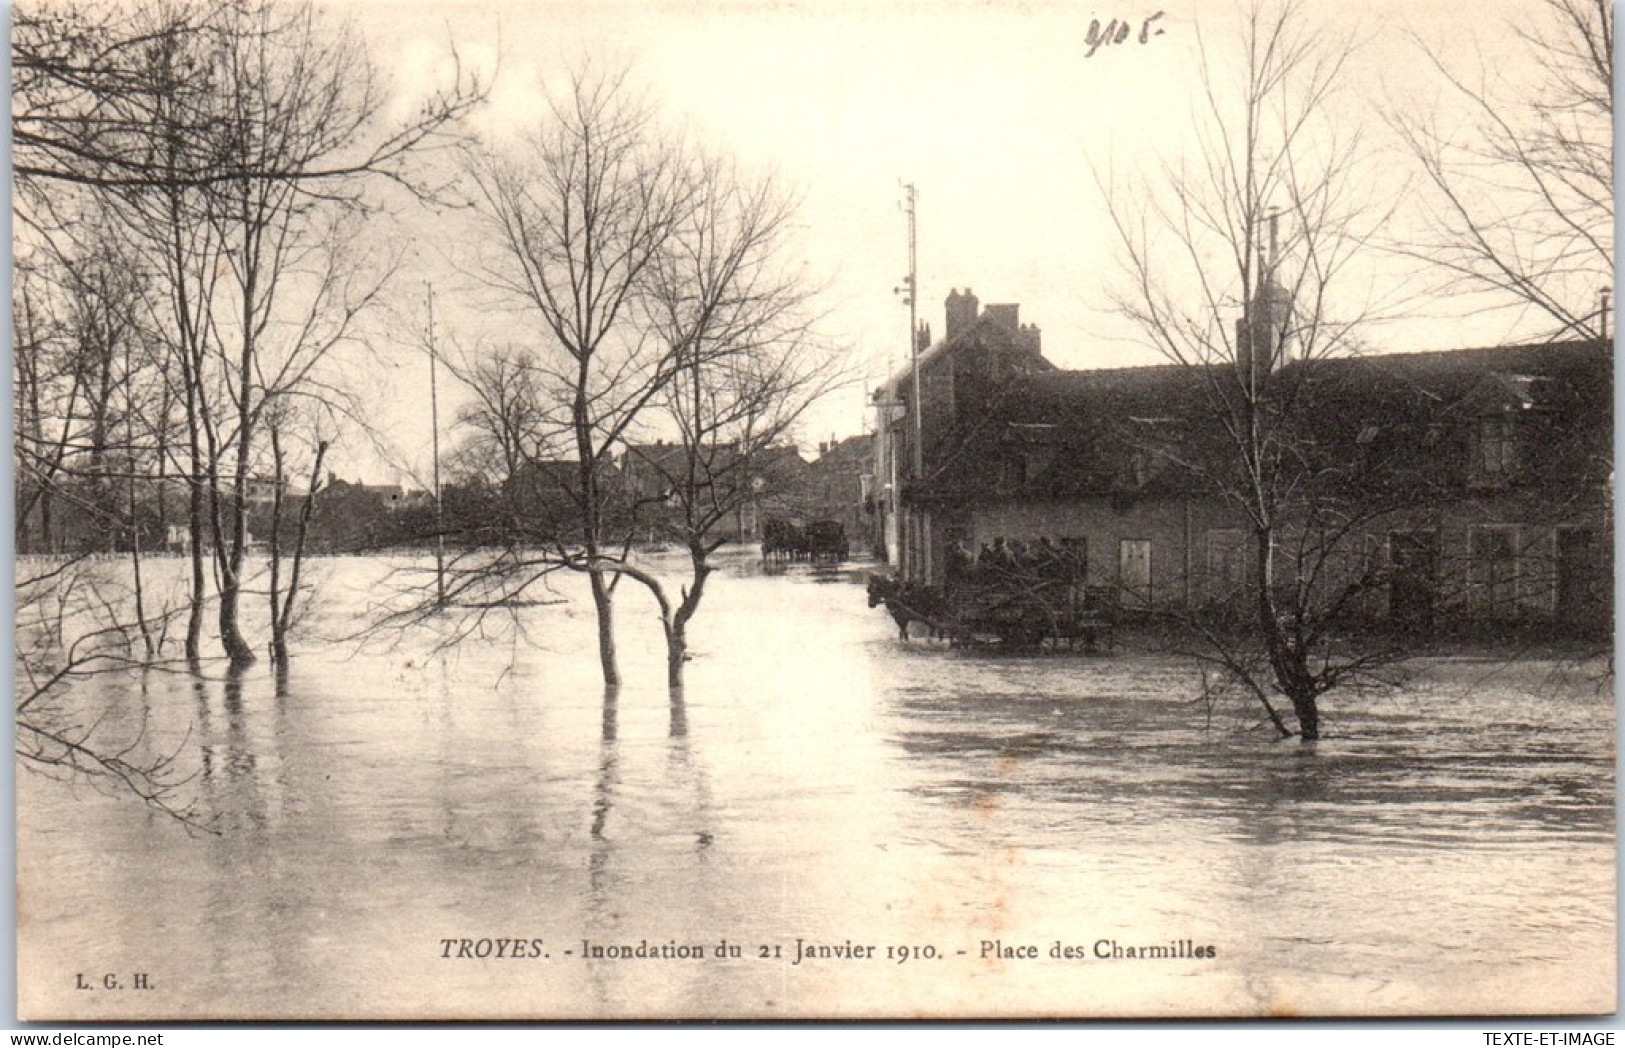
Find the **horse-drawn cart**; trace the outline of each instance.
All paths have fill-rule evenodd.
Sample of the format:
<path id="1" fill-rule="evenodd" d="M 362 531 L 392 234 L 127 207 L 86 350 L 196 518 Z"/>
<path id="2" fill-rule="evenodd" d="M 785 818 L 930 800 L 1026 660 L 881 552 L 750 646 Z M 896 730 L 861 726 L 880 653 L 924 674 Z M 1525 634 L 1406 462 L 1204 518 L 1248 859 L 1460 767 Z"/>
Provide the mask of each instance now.
<path id="1" fill-rule="evenodd" d="M 1009 650 L 1080 650 L 1098 653 L 1110 652 L 1114 648 L 1117 607 L 1114 588 L 1086 586 L 1082 580 L 1059 576 L 1001 570 L 953 580 L 943 588 L 905 583 L 873 574 L 869 581 L 869 603 L 872 608 L 884 603 L 898 625 L 902 639 L 909 639 L 908 626 L 915 621 L 926 625 L 933 636 L 948 639 L 953 646 L 996 645 Z"/>
<path id="2" fill-rule="evenodd" d="M 851 552 L 842 522 L 834 520 L 817 520 L 804 525 L 797 522 L 770 518 L 766 522 L 763 530 L 762 551 L 764 560 L 802 560 L 816 562 L 843 562 Z"/>

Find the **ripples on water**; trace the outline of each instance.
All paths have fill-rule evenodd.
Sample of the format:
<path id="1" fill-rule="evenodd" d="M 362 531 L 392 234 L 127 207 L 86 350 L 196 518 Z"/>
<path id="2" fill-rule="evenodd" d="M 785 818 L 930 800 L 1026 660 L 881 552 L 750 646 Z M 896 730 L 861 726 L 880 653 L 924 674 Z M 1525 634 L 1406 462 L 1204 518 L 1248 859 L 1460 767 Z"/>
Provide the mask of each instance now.
<path id="1" fill-rule="evenodd" d="M 1327 738 L 1313 749 L 1273 741 L 1250 710 L 1209 711 L 1196 702 L 1193 669 L 1152 655 L 1003 657 L 898 641 L 890 618 L 865 607 L 861 571 L 799 568 L 765 573 L 743 556 L 707 591 L 681 706 L 665 695 L 659 634 L 647 599 L 627 583 L 618 601 L 626 687 L 609 703 L 597 681 L 588 602 L 527 611 L 527 641 L 473 641 L 438 659 L 420 635 L 388 646 L 307 645 L 281 688 L 266 671 L 232 684 L 167 674 L 104 682 L 73 700 L 110 715 L 104 732 L 146 723 L 151 744 L 176 746 L 194 767 L 197 802 L 221 833 L 197 838 L 127 802 L 22 775 L 18 787 L 24 1015 L 438 1016 L 1020 1014 L 1255 1014 L 1611 1010 L 1614 979 L 1613 697 L 1549 665 L 1431 661 L 1401 693 L 1326 701 Z M 949 959 L 910 965 L 841 963 L 459 962 L 439 959 L 441 938 L 542 936 L 556 950 L 590 940 L 791 945 L 796 938 L 936 945 Z M 981 962 L 980 941 L 1157 944 L 1187 938 L 1218 947 L 1209 962 Z M 311 629 L 343 635 L 378 594 L 375 564 L 333 561 Z M 72 994 L 75 971 L 148 970 L 163 991 L 140 997 Z"/>

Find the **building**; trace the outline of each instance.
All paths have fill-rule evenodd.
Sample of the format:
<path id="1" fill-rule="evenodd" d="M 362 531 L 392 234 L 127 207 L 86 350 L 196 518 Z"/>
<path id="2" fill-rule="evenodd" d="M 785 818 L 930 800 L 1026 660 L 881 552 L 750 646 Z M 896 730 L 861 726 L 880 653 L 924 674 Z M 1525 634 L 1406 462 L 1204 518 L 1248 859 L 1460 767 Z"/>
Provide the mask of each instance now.
<path id="1" fill-rule="evenodd" d="M 1001 402 L 1022 389 L 1027 379 L 1056 369 L 1041 353 L 1041 333 L 1037 327 L 1020 325 L 1018 304 L 990 305 L 979 313 L 979 301 L 969 288 L 962 293 L 956 289 L 947 297 L 944 339 L 929 348 L 929 328 L 917 334 L 918 359 L 874 393 L 877 421 L 874 443 L 875 504 L 884 557 L 909 581 L 938 577 L 944 536 L 954 528 L 926 492 L 944 468 L 959 461 L 962 448 L 982 443 L 981 425 L 1001 415 Z M 923 394 L 916 419 L 913 386 L 916 371 Z"/>
<path id="2" fill-rule="evenodd" d="M 1341 520 L 1335 564 L 1318 570 L 1353 593 L 1349 613 L 1422 627 L 1445 621 L 1504 622 L 1555 621 L 1574 628 L 1611 629 L 1612 351 L 1604 342 L 1562 342 L 1439 352 L 1390 354 L 1318 361 L 1273 360 L 1266 367 L 1304 370 L 1299 388 L 1314 399 L 1294 437 Z M 1258 532 L 1212 480 L 1235 452 L 1205 399 L 1204 375 L 1177 365 L 1063 372 L 1042 357 L 1036 329 L 1020 326 L 1016 306 L 991 306 L 977 314 L 974 295 L 949 295 L 947 337 L 920 355 L 921 415 L 913 420 L 912 367 L 877 391 L 876 473 L 883 481 L 887 556 L 904 580 L 941 586 L 950 570 L 950 550 L 1047 542 L 1082 550 L 1091 584 L 1114 586 L 1126 608 L 1201 609 L 1236 604 L 1251 580 Z M 1330 517 L 1318 509 L 1319 518 L 1289 523 L 1282 541 L 1305 543 Z"/>
<path id="3" fill-rule="evenodd" d="M 797 517 L 807 512 L 810 466 L 793 445 L 756 446 L 743 449 L 734 441 L 696 450 L 693 456 L 684 444 L 659 441 L 652 444 L 629 444 L 620 462 L 625 494 L 640 540 L 654 542 L 683 537 L 689 525 L 681 494 L 692 483 L 693 523 L 705 525 L 709 537 L 748 542 L 760 539 L 764 521 L 772 517 Z"/>
<path id="4" fill-rule="evenodd" d="M 838 440 L 833 437 L 827 442 L 819 442 L 819 456 L 811 463 L 808 483 L 813 518 L 821 520 L 840 521 L 850 543 L 856 547 L 879 547 L 873 533 L 874 507 L 872 488 L 874 461 L 874 438 L 867 433 Z"/>

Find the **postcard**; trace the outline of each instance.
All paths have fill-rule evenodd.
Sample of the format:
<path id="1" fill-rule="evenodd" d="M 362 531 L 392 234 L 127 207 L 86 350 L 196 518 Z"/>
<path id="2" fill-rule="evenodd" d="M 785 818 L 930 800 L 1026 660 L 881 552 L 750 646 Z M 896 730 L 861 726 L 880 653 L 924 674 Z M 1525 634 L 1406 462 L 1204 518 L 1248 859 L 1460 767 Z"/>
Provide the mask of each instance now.
<path id="1" fill-rule="evenodd" d="M 1600 1015 L 1618 1007 L 1613 637 L 1612 8 L 1589 4 L 1083 3 L 506 2 L 29 0 L 12 20 L 18 1012 L 23 1021 L 1109 1019 Z"/>

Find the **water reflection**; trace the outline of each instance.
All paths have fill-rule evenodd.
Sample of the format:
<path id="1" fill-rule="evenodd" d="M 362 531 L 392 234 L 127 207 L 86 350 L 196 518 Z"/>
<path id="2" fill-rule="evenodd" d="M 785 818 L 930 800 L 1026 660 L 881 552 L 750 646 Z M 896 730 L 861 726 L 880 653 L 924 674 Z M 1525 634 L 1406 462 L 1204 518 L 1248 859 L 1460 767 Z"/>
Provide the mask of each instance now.
<path id="1" fill-rule="evenodd" d="M 685 737 L 688 732 L 688 724 L 686 699 L 683 688 L 678 687 L 670 689 L 669 714 L 669 735 L 674 738 Z"/>
<path id="2" fill-rule="evenodd" d="M 691 807 L 696 854 L 702 858 L 713 842 L 710 826 L 712 803 L 708 780 L 703 766 L 696 757 L 687 730 L 685 708 L 680 693 L 674 693 L 671 729 L 668 734 L 669 742 L 667 748 L 668 757 L 666 778 L 672 787 L 674 798 L 691 792 L 692 800 Z"/>
<path id="3" fill-rule="evenodd" d="M 619 759 L 618 740 L 619 692 L 617 688 L 609 687 L 604 690 L 597 780 L 595 785 L 591 836 L 597 843 L 605 840 L 604 832 L 613 804 L 613 788 L 617 781 L 616 771 Z M 595 851 L 594 870 L 602 865 L 599 852 Z"/>
<path id="4" fill-rule="evenodd" d="M 87 804 L 25 777 L 19 783 L 20 881 L 38 902 L 22 932 L 23 958 L 46 970 L 67 944 L 118 960 L 166 942 L 191 999 L 270 1016 L 401 1014 L 441 991 L 489 1004 L 482 1014 L 784 1014 L 828 1014 L 877 994 L 901 1011 L 1047 1001 L 1051 1011 L 1232 1001 L 1240 1011 L 1266 1011 L 1288 995 L 1299 1008 L 1412 1008 L 1445 999 L 1461 1009 L 1515 1007 L 1506 973 L 1548 1008 L 1585 999 L 1613 945 L 1612 707 L 1609 696 L 1434 667 L 1395 699 L 1328 709 L 1328 737 L 1315 748 L 1276 742 L 1191 706 L 1192 670 L 1169 659 L 986 656 L 897 641 L 889 618 L 864 606 L 863 569 L 772 565 L 740 557 L 723 563 L 695 626 L 697 652 L 685 690 L 666 690 L 660 634 L 629 612 L 622 643 L 627 686 L 604 694 L 593 678 L 591 615 L 538 607 L 534 648 L 468 645 L 448 663 L 409 650 L 359 657 L 334 649 L 243 675 L 139 678 L 129 684 L 134 723 L 157 744 L 184 745 L 224 836 L 199 842 L 116 801 Z M 974 983 L 866 968 L 720 964 L 658 967 L 558 959 L 544 974 L 437 963 L 439 937 L 522 932 L 556 942 L 788 942 L 805 935 L 951 945 L 956 938 L 1206 937 L 1223 945 L 1234 966 L 1088 981 L 1003 974 Z M 336 633 L 355 608 L 323 609 Z"/>

